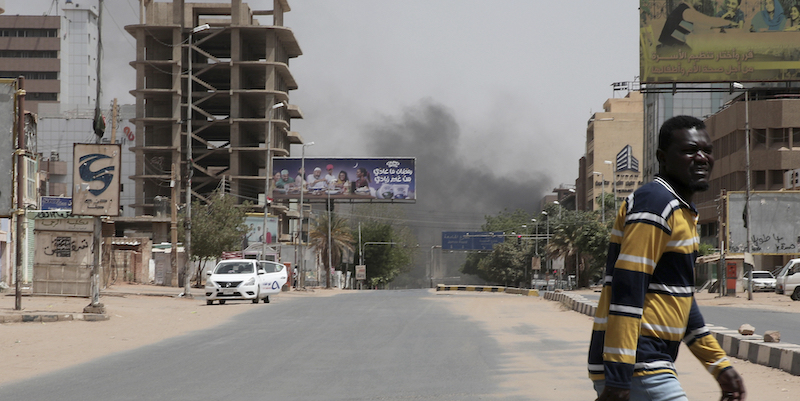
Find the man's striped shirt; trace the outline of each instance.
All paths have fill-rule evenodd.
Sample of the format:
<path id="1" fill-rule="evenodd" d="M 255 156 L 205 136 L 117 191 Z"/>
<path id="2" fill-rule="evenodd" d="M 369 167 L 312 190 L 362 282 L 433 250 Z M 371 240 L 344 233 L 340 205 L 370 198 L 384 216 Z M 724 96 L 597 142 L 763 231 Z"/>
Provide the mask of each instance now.
<path id="1" fill-rule="evenodd" d="M 618 212 L 611 234 L 607 261 L 605 281 L 596 313 L 589 353 L 589 375 L 592 380 L 605 379 L 607 386 L 630 388 L 631 377 L 666 372 L 675 373 L 674 363 L 682 339 L 693 353 L 715 377 L 731 365 L 724 352 L 705 326 L 703 318 L 694 300 L 694 262 L 700 245 L 696 227 L 697 212 L 694 206 L 684 201 L 663 178 L 657 177 L 654 181 L 643 186 L 627 198 Z"/>

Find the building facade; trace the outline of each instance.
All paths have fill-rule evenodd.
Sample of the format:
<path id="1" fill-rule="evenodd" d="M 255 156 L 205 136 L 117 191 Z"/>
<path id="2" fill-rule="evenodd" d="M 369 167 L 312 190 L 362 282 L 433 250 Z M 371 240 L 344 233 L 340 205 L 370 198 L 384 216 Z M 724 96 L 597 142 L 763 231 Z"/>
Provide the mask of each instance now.
<path id="1" fill-rule="evenodd" d="M 40 104 L 47 104 L 56 108 L 49 113 L 69 112 L 72 118 L 79 118 L 82 113 L 92 112 L 97 98 L 98 72 L 99 13 L 95 4 L 65 3 L 61 9 L 62 15 L 51 16 L 5 15 L 0 16 L 0 78 L 16 78 L 23 75 L 26 79 L 26 109 L 38 114 Z"/>
<path id="2" fill-rule="evenodd" d="M 586 150 L 584 158 L 580 160 L 579 181 L 576 187 L 579 210 L 599 210 L 601 206 L 599 201 L 604 193 L 613 193 L 617 204 L 642 184 L 643 178 L 640 168 L 643 145 L 643 95 L 637 91 L 631 91 L 623 98 L 610 98 L 604 103 L 602 112 L 597 112 L 589 119 L 586 134 Z"/>
<path id="3" fill-rule="evenodd" d="M 747 184 L 746 129 L 748 121 L 751 130 L 750 153 L 751 191 L 778 191 L 785 187 L 784 177 L 786 172 L 800 168 L 800 99 L 790 91 L 762 88 L 750 88 L 748 102 L 742 94 L 706 120 L 707 128 L 713 142 L 715 165 L 711 175 L 709 191 L 696 194 L 694 199 L 698 209 L 701 241 L 716 247 L 720 247 L 720 231 L 721 211 L 719 199 L 723 191 L 745 191 Z M 755 255 L 755 262 L 758 269 L 772 270 L 798 254 L 786 255 Z M 729 220 L 742 216 L 727 216 Z"/>
<path id="4" fill-rule="evenodd" d="M 298 86 L 289 69 L 289 61 L 302 53 L 291 29 L 283 26 L 284 13 L 291 10 L 286 0 L 273 1 L 274 10 L 252 10 L 240 0 L 233 0 L 229 4 L 193 3 L 176 0 L 171 3 L 156 2 L 146 3 L 143 22 L 124 27 L 136 40 L 136 59 L 131 63 L 136 70 L 136 88 L 132 92 L 136 98 L 135 116 L 132 120 L 137 134 L 134 145 L 136 171 L 132 175 L 135 186 L 134 210 L 137 216 L 154 214 L 156 197 L 170 197 L 171 173 L 175 172 L 180 199 L 184 199 L 188 184 L 193 197 L 201 197 L 224 185 L 240 202 L 247 201 L 263 205 L 271 168 L 269 158 L 289 155 L 290 144 L 303 144 L 300 135 L 291 130 L 291 119 L 303 117 L 300 109 L 289 102 L 289 92 Z M 271 211 L 284 217 L 288 206 L 272 204 Z M 288 219 L 281 218 L 282 232 L 288 232 Z M 187 143 L 187 132 L 191 136 L 189 153 Z M 272 18 L 265 25 L 262 17 Z"/>

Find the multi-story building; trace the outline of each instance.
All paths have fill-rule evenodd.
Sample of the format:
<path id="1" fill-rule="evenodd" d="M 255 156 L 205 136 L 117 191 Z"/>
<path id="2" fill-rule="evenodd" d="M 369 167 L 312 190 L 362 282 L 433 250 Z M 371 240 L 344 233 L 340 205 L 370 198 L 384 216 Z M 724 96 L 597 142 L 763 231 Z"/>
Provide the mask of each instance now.
<path id="1" fill-rule="evenodd" d="M 613 193 L 618 203 L 642 184 L 643 179 L 639 164 L 642 156 L 643 138 L 643 97 L 639 91 L 631 91 L 623 98 L 610 98 L 604 103 L 602 112 L 597 112 L 589 119 L 586 134 L 586 152 L 580 163 L 578 183 L 576 187 L 578 203 L 577 208 L 581 210 L 599 210 L 601 206 L 599 200 L 603 193 Z"/>
<path id="2" fill-rule="evenodd" d="M 69 2 L 62 7 L 63 15 L 57 16 L 7 15 L 0 16 L 0 78 L 16 78 L 23 75 L 26 79 L 26 107 L 30 112 L 38 113 L 40 104 L 45 103 L 56 105 L 61 104 L 55 109 L 71 113 L 71 118 L 78 118 L 87 111 L 91 112 L 95 106 L 97 96 L 98 31 L 98 10 L 96 6 Z"/>
<path id="3" fill-rule="evenodd" d="M 748 90 L 750 98 L 747 103 L 742 94 L 723 109 L 706 119 L 707 129 L 713 142 L 715 166 L 712 172 L 709 191 L 697 193 L 694 198 L 699 214 L 699 228 L 702 241 L 717 247 L 720 243 L 719 236 L 720 205 L 718 200 L 722 190 L 733 191 L 745 191 L 747 183 L 747 164 L 745 140 L 746 126 L 748 118 L 751 131 L 750 152 L 751 191 L 781 190 L 784 186 L 784 172 L 800 168 L 800 100 L 796 95 L 796 90 L 755 87 Z M 756 266 L 768 270 L 781 265 L 797 254 L 787 255 L 756 255 Z M 729 215 L 728 219 L 742 217 Z"/>
<path id="4" fill-rule="evenodd" d="M 132 92 L 136 98 L 135 139 L 136 170 L 133 174 L 136 197 L 134 207 L 137 215 L 153 215 L 156 197 L 170 197 L 171 174 L 174 170 L 181 199 L 185 199 L 188 174 L 191 194 L 200 198 L 224 184 L 239 201 L 249 200 L 255 203 L 264 198 L 270 173 L 269 156 L 288 156 L 290 144 L 302 144 L 302 137 L 291 130 L 291 119 L 303 117 L 298 107 L 289 103 L 289 91 L 296 89 L 297 84 L 289 69 L 289 61 L 302 53 L 291 29 L 283 26 L 284 13 L 290 11 L 287 0 L 274 0 L 274 10 L 252 10 L 240 0 L 233 0 L 227 4 L 187 2 L 176 0 L 171 3 L 151 2 L 145 4 L 145 18 L 137 25 L 126 26 L 126 30 L 136 39 L 136 58 L 131 64 L 136 70 L 136 88 Z M 287 206 L 272 204 L 272 211 L 285 214 Z M 288 232 L 288 220 L 283 218 L 281 232 Z M 272 19 L 265 25 L 259 18 Z M 192 139 L 187 147 L 187 131 Z"/>

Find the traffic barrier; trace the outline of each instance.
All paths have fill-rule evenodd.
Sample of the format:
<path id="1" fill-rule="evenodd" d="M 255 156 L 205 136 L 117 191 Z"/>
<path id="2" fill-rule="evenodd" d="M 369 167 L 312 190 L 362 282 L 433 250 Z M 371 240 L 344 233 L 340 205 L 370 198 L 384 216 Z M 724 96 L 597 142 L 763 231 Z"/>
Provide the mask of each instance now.
<path id="1" fill-rule="evenodd" d="M 539 296 L 539 291 L 534 289 L 524 289 L 509 287 L 490 286 L 470 285 L 448 285 L 438 284 L 435 291 L 464 291 L 487 292 L 503 292 L 511 294 L 530 296 Z"/>

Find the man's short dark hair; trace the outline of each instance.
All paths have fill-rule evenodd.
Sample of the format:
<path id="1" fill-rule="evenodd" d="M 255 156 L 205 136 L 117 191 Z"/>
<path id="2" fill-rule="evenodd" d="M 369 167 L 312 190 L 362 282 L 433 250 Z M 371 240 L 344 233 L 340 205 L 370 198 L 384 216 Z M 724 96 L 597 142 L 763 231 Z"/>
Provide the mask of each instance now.
<path id="1" fill-rule="evenodd" d="M 658 143 L 658 149 L 666 151 L 672 141 L 672 134 L 676 131 L 693 128 L 698 129 L 705 129 L 706 127 L 703 121 L 695 117 L 684 115 L 676 116 L 669 119 L 664 122 L 659 132 Z"/>

